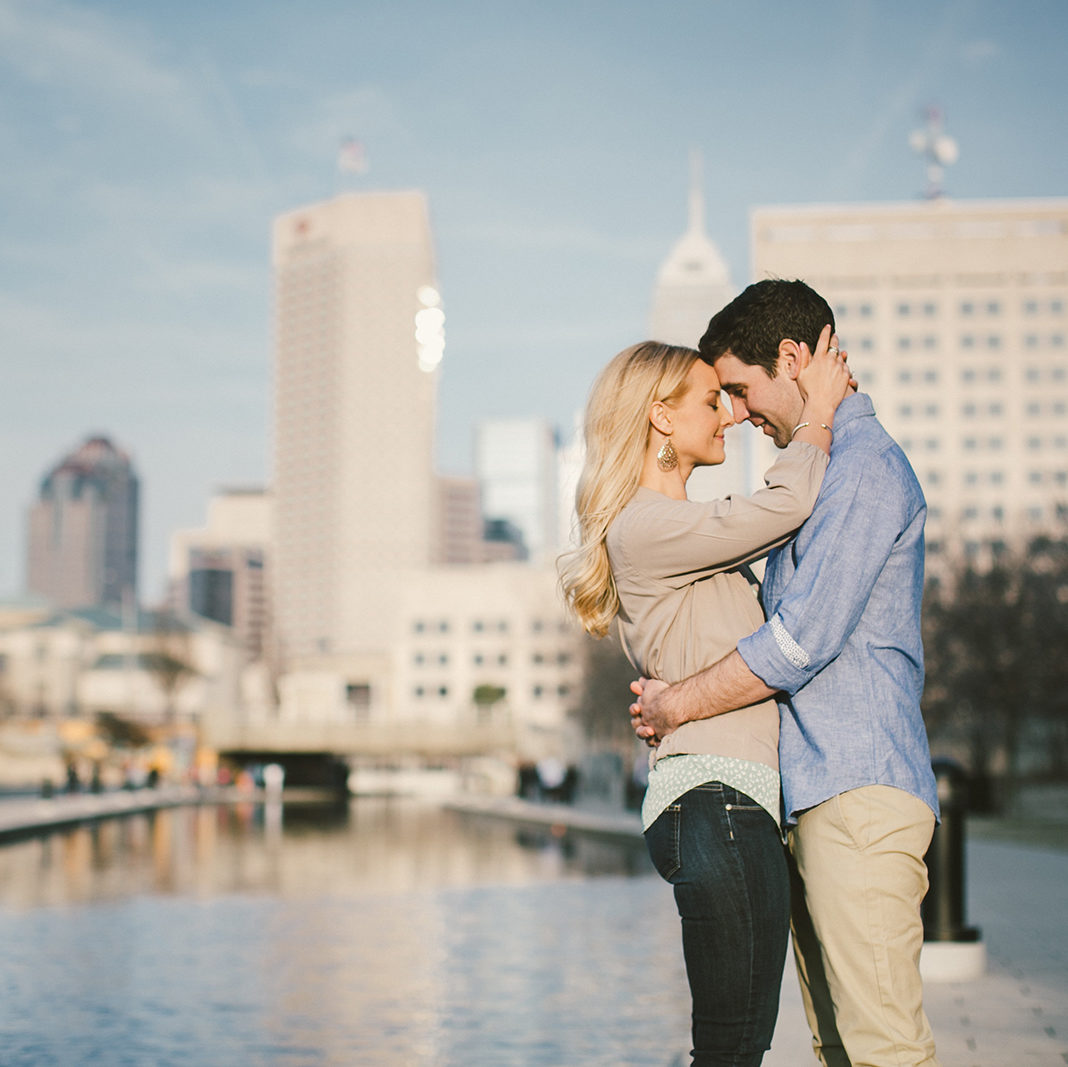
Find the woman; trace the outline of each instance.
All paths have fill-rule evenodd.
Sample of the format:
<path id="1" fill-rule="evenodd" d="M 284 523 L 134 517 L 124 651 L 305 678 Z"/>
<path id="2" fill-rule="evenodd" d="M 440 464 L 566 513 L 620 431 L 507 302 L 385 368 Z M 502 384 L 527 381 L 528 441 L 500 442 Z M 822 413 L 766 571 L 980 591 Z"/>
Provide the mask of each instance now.
<path id="1" fill-rule="evenodd" d="M 733 424 L 713 369 L 691 349 L 645 341 L 618 354 L 595 381 L 586 410 L 586 459 L 576 498 L 582 545 L 561 559 L 561 582 L 566 599 L 590 634 L 603 637 L 616 617 L 623 646 L 633 665 L 645 676 L 676 682 L 717 661 L 764 621 L 747 565 L 786 539 L 811 513 L 828 461 L 834 413 L 849 387 L 850 374 L 826 327 L 812 356 L 804 344 L 796 376 L 806 405 L 792 440 L 765 477 L 767 487 L 752 495 L 702 503 L 687 500 L 686 483 L 694 468 L 724 463 L 724 431 Z M 673 885 L 682 924 L 683 948 L 693 1003 L 693 1064 L 756 1067 L 770 1045 L 776 1018 L 789 924 L 788 879 L 779 826 L 778 711 L 773 700 L 728 714 L 690 722 L 663 739 L 653 753 L 641 818 L 650 855 L 660 874 Z"/>

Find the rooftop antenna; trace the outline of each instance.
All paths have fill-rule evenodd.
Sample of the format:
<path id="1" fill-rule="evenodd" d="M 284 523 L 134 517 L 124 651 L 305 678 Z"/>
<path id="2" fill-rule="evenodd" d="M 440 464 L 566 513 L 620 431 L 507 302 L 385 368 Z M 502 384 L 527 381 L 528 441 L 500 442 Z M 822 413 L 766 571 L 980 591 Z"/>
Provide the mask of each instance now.
<path id="1" fill-rule="evenodd" d="M 690 154 L 690 160 L 691 180 L 689 194 L 689 231 L 695 233 L 704 234 L 706 229 L 705 222 L 705 202 L 702 189 L 703 181 L 703 162 L 700 150 L 692 147 Z"/>
<path id="2" fill-rule="evenodd" d="M 925 109 L 925 128 L 915 130 L 910 134 L 909 143 L 913 151 L 925 158 L 926 166 L 927 188 L 925 193 L 926 199 L 937 200 L 945 195 L 942 184 L 945 168 L 957 161 L 959 153 L 957 141 L 943 132 L 941 110 L 933 105 Z"/>

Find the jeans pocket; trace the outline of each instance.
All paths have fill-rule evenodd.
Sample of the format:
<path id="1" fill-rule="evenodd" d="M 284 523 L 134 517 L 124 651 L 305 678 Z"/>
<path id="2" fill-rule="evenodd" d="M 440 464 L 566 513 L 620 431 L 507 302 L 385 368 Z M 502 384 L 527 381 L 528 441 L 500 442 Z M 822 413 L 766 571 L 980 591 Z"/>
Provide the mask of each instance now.
<path id="1" fill-rule="evenodd" d="M 669 881 L 678 873 L 681 867 L 680 833 L 681 813 L 681 805 L 675 804 L 666 807 L 644 834 L 651 862 L 664 880 Z"/>
<path id="2" fill-rule="evenodd" d="M 758 816 L 771 817 L 762 806 L 750 801 L 746 803 L 731 802 L 724 805 L 724 811 L 730 840 L 735 840 L 739 833 L 746 832 L 746 828 L 763 828 L 763 820 Z"/>

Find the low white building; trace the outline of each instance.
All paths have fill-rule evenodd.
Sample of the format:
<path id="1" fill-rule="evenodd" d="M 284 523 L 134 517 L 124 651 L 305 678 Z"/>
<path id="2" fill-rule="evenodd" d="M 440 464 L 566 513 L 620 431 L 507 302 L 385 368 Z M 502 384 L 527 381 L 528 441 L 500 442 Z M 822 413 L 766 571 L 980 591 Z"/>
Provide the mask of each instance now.
<path id="1" fill-rule="evenodd" d="M 238 702 L 241 654 L 237 643 L 225 627 L 200 621 L 178 621 L 144 612 L 126 620 L 101 608 L 39 613 L 35 616 L 0 620 L 0 691 L 8 714 L 39 719 L 89 718 L 103 711 L 148 724 L 178 720 L 195 722 L 208 715 L 229 715 Z"/>

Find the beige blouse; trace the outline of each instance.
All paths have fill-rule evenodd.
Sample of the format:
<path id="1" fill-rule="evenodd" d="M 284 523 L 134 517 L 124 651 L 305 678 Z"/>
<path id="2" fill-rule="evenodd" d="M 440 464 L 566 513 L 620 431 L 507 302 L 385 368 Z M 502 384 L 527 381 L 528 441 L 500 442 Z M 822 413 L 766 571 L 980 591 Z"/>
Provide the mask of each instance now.
<path id="1" fill-rule="evenodd" d="M 763 612 L 747 576 L 739 569 L 786 541 L 812 511 L 829 459 L 821 449 L 803 442 L 791 442 L 765 476 L 766 487 L 748 497 L 736 496 L 709 502 L 676 500 L 642 487 L 610 526 L 606 544 L 620 600 L 619 626 L 625 652 L 633 665 L 645 675 L 674 683 L 718 661 L 764 622 Z M 778 709 L 773 699 L 734 712 L 686 723 L 660 742 L 654 758 L 685 753 L 704 753 L 754 760 L 777 769 Z"/>

